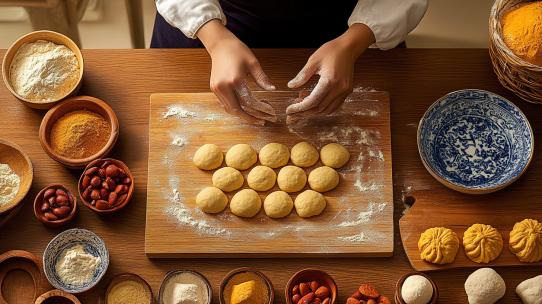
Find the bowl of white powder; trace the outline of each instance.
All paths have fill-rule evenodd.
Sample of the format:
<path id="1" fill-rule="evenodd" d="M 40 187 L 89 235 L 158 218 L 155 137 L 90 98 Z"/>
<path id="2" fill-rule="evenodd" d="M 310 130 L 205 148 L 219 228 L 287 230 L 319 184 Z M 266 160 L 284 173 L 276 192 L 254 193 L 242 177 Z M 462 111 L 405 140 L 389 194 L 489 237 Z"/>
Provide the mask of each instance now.
<path id="1" fill-rule="evenodd" d="M 33 177 L 33 166 L 27 154 L 16 144 L 0 139 L 0 214 L 6 214 L 17 206 L 23 203 L 32 183 Z"/>
<path id="2" fill-rule="evenodd" d="M 48 243 L 43 255 L 43 262 L 44 272 L 50 284 L 56 288 L 72 294 L 80 293 L 91 289 L 102 279 L 106 272 L 109 264 L 109 254 L 104 242 L 99 236 L 88 230 L 84 229 L 74 228 L 65 231 L 59 234 Z"/>
<path id="3" fill-rule="evenodd" d="M 83 58 L 80 49 L 71 39 L 59 33 L 48 31 L 36 31 L 23 36 L 13 43 L 7 51 L 3 61 L 2 69 L 3 79 L 6 86 L 14 96 L 29 107 L 39 109 L 49 109 L 57 102 L 78 92 L 81 85 L 84 66 Z"/>

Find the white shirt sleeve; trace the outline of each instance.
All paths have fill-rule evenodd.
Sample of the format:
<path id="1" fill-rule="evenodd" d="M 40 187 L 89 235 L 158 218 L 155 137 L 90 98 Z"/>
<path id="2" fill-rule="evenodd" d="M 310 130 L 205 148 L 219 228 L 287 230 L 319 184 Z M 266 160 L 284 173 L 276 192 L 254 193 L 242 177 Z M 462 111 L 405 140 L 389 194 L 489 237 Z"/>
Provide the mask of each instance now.
<path id="1" fill-rule="evenodd" d="M 393 48 L 406 39 L 407 34 L 415 28 L 421 20 L 427 9 L 428 0 L 358 0 L 357 4 L 354 9 L 348 21 L 349 26 L 356 23 L 361 23 L 367 25 L 374 33 L 376 40 L 375 45 L 379 48 L 384 50 Z"/>
<path id="2" fill-rule="evenodd" d="M 221 20 L 223 24 L 226 24 L 226 17 L 221 8 L 218 0 L 156 0 L 156 5 L 158 13 L 171 25 L 179 29 L 188 37 L 193 39 L 196 38 L 196 34 L 200 27 L 209 21 L 215 19 Z"/>

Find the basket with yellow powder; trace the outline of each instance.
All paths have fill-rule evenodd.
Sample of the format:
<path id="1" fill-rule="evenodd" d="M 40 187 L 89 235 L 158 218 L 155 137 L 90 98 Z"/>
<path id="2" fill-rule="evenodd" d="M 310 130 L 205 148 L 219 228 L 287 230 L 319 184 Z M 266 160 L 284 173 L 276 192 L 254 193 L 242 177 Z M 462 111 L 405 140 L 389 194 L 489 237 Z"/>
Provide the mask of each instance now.
<path id="1" fill-rule="evenodd" d="M 489 23 L 489 33 L 490 37 L 489 50 L 494 70 L 501 84 L 528 102 L 537 103 L 542 103 L 542 1 L 496 0 L 492 8 Z"/>

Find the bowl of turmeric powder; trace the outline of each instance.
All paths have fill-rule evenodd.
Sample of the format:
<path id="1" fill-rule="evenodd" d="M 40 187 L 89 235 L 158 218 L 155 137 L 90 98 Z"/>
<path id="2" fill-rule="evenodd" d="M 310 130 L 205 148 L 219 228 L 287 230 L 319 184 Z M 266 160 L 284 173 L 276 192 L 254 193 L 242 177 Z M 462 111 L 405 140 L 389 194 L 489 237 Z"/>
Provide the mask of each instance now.
<path id="1" fill-rule="evenodd" d="M 219 290 L 219 301 L 221 304 L 240 303 L 256 303 L 269 304 L 274 303 L 274 287 L 270 280 L 261 272 L 247 267 L 243 267 L 234 270 L 227 274 L 221 283 Z"/>
<path id="2" fill-rule="evenodd" d="M 75 96 L 65 100 L 49 110 L 42 120 L 39 131 L 39 137 L 42 148 L 50 157 L 65 166 L 72 169 L 82 169 L 89 163 L 105 156 L 111 151 L 117 140 L 119 132 L 119 123 L 116 115 L 110 106 L 100 99 L 88 96 Z"/>

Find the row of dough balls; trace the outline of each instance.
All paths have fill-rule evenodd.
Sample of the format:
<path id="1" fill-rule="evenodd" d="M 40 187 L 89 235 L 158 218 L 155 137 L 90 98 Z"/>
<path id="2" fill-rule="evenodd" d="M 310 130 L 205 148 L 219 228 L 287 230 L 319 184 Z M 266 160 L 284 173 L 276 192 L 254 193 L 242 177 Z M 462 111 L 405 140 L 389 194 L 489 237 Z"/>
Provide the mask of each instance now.
<path id="1" fill-rule="evenodd" d="M 494 260 L 501 254 L 503 247 L 503 239 L 501 233 L 495 228 L 489 225 L 481 224 L 474 224 L 465 231 L 463 238 L 463 244 L 467 257 L 474 262 L 479 263 L 488 263 Z M 418 244 L 421 258 L 428 262 L 436 264 L 444 264 L 453 263 L 457 254 L 459 247 L 459 240 L 455 232 L 450 229 L 442 227 L 429 228 L 421 234 Z M 509 249 L 521 262 L 532 263 L 542 261 L 542 224 L 536 220 L 532 219 L 527 219 L 516 223 L 510 233 L 509 244 Z"/>

